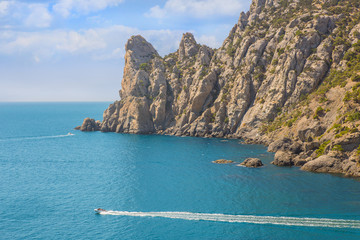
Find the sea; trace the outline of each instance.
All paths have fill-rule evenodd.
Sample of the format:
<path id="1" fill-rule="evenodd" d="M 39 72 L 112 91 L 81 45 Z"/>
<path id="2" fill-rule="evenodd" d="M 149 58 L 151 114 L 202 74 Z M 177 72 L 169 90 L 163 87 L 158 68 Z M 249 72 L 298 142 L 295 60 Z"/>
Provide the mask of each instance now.
<path id="1" fill-rule="evenodd" d="M 296 240 L 305 239 L 360 239 L 360 180 L 336 175 L 305 172 L 296 167 L 277 167 L 270 164 L 274 154 L 266 152 L 266 147 L 259 145 L 246 145 L 240 140 L 215 139 L 150 135 L 136 135 L 94 132 L 83 132 L 72 130 L 87 117 L 102 119 L 102 113 L 110 103 L 0 103 L 0 239 L 187 239 L 292 239 Z M 237 166 L 248 157 L 260 158 L 266 166 L 254 169 Z M 222 165 L 211 162 L 218 159 L 230 159 L 236 163 Z M 94 208 L 102 208 L 110 211 L 99 214 L 94 213 Z"/>

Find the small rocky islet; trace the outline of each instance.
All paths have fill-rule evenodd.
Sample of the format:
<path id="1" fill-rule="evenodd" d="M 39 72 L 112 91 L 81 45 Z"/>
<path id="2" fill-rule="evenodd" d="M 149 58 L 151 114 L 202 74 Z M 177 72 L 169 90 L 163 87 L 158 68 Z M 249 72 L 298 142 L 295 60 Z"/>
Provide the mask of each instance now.
<path id="1" fill-rule="evenodd" d="M 241 166 L 251 168 L 257 168 L 263 166 L 263 164 L 260 159 L 256 158 L 246 158 L 242 163 L 238 164 L 237 165 L 237 166 Z M 219 159 L 211 162 L 219 164 L 231 164 L 236 163 L 233 160 Z"/>
<path id="2" fill-rule="evenodd" d="M 141 36 L 132 36 L 126 44 L 125 64 L 120 93 L 121 100 L 116 101 L 105 110 L 102 122 L 87 118 L 78 129 L 84 131 L 96 131 L 141 134 L 163 134 L 181 136 L 240 138 L 246 142 L 267 145 L 270 152 L 275 152 L 273 164 L 280 166 L 297 166 L 306 171 L 334 173 L 341 173 L 347 176 L 360 177 L 360 2 L 356 0 L 328 0 L 310 1 L 288 0 L 253 0 L 249 12 L 241 13 L 238 21 L 232 29 L 220 48 L 214 49 L 197 43 L 192 33 L 184 33 L 177 51 L 163 57 Z"/>
<path id="3" fill-rule="evenodd" d="M 257 158 L 248 158 L 246 159 L 240 164 L 237 166 L 244 166 L 250 168 L 257 168 L 263 166 L 263 164 L 261 160 Z"/>
<path id="4" fill-rule="evenodd" d="M 230 160 L 223 159 L 219 159 L 214 161 L 213 162 L 213 163 L 220 164 L 227 164 L 234 163 L 234 161 Z"/>

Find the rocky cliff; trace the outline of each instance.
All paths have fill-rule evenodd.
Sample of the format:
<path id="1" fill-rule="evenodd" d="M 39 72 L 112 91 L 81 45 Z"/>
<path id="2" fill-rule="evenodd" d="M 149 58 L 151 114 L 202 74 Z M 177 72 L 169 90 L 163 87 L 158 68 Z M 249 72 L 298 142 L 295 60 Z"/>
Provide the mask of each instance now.
<path id="1" fill-rule="evenodd" d="M 360 47 L 360 1 L 353 0 L 253 0 L 249 13 L 240 13 L 240 18 L 220 48 L 214 49 L 198 44 L 191 33 L 184 34 L 178 50 L 162 58 L 149 42 L 140 36 L 133 36 L 126 44 L 125 66 L 120 95 L 121 100 L 113 103 L 104 113 L 100 130 L 106 132 L 150 134 L 148 133 L 209 137 L 225 137 L 242 138 L 251 143 L 261 143 L 269 145 L 269 150 L 276 152 L 273 164 L 287 166 L 297 165 L 309 171 L 343 173 L 354 176 L 360 176 L 359 144 L 360 104 Z"/>

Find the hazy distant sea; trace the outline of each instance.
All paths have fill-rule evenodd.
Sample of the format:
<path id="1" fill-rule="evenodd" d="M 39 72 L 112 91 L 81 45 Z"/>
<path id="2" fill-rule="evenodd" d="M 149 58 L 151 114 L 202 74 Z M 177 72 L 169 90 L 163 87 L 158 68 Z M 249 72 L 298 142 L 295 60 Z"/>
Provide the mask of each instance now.
<path id="1" fill-rule="evenodd" d="M 257 145 L 244 145 L 238 140 L 208 139 L 184 137 L 130 135 L 98 132 L 86 133 L 72 130 L 86 117 L 100 119 L 109 103 L 0 103 L 0 239 L 199 239 L 360 239 L 360 181 L 332 175 L 303 172 L 296 168 L 283 168 L 270 165 L 273 154 L 267 153 L 265 147 Z M 248 157 L 258 157 L 265 163 L 265 167 L 257 169 L 240 168 L 236 164 L 224 165 L 212 164 L 213 160 L 224 158 L 240 162 Z M 94 214 L 93 209 L 98 207 L 114 210 L 107 215 Z M 76 135 L 67 136 L 70 131 Z"/>

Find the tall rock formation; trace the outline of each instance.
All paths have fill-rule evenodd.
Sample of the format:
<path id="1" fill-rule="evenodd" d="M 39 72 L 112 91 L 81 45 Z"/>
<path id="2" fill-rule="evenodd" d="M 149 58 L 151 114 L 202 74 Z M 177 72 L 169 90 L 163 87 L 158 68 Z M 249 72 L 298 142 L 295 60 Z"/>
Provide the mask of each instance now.
<path id="1" fill-rule="evenodd" d="M 198 44 L 191 33 L 184 34 L 177 51 L 162 58 L 149 42 L 140 36 L 132 36 L 126 45 L 125 66 L 120 94 L 121 100 L 111 104 L 104 113 L 100 131 L 147 134 L 151 133 L 209 137 L 230 137 L 243 138 L 250 142 L 269 144 L 277 141 L 280 145 L 274 151 L 288 151 L 282 155 L 294 158 L 290 163 L 300 166 L 324 154 L 337 155 L 345 168 L 337 171 L 360 176 L 359 159 L 356 149 L 359 145 L 357 134 L 360 120 L 358 91 L 360 50 L 360 3 L 356 0 L 253 0 L 249 12 L 240 14 L 240 18 L 220 48 L 215 50 L 203 45 Z M 336 138 L 334 133 L 334 124 L 339 124 L 339 116 L 345 119 L 337 131 L 346 133 Z M 350 111 L 354 111 L 353 121 L 345 121 Z M 342 101 L 347 96 L 349 101 Z M 334 147 L 344 151 L 336 151 Z"/>

